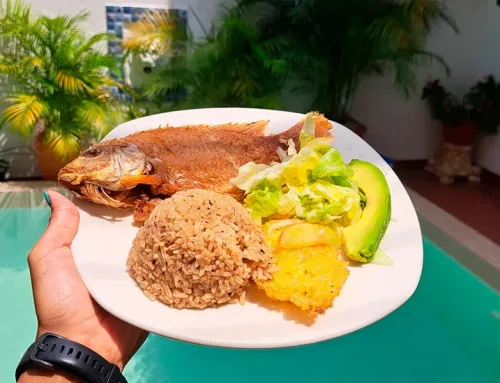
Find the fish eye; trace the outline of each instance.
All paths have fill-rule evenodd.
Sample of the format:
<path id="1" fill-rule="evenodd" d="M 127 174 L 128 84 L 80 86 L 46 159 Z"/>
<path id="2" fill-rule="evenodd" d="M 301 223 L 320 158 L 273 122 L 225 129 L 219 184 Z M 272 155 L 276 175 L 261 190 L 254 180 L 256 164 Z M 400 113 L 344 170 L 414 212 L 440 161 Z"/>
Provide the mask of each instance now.
<path id="1" fill-rule="evenodd" d="M 99 150 L 95 148 L 91 148 L 87 150 L 82 154 L 88 157 L 94 157 L 98 155 L 99 154 Z"/>

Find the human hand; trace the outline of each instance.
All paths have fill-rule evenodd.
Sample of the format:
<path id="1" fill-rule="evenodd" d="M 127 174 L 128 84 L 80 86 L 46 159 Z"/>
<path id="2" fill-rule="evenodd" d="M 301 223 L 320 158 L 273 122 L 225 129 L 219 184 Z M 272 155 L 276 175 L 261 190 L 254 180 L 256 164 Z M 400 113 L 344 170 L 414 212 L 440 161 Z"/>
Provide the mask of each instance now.
<path id="1" fill-rule="evenodd" d="M 54 192 L 49 192 L 52 212 L 48 227 L 31 251 L 28 257 L 35 307 L 38 320 L 37 339 L 42 333 L 49 332 L 56 333 L 76 342 L 83 344 L 99 354 L 108 361 L 117 365 L 121 370 L 140 347 L 147 337 L 147 333 L 114 317 L 99 306 L 88 293 L 77 270 L 72 256 L 71 245 L 79 227 L 79 212 L 75 205 L 61 194 Z"/>

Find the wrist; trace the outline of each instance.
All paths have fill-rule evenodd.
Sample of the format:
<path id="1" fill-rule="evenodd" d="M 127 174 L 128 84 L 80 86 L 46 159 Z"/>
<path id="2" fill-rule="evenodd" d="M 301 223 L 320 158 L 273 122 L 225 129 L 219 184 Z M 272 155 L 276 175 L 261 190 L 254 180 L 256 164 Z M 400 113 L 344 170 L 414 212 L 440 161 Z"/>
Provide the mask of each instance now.
<path id="1" fill-rule="evenodd" d="M 90 349 L 98 354 L 108 362 L 114 364 L 119 367 L 120 371 L 123 371 L 124 365 L 122 358 L 113 351 L 107 342 L 102 340 L 99 336 L 95 336 L 92 334 L 83 334 L 73 331 L 52 329 L 38 328 L 36 339 L 37 339 L 43 334 L 47 332 L 51 332 L 66 338 L 71 341 L 76 342 Z"/>

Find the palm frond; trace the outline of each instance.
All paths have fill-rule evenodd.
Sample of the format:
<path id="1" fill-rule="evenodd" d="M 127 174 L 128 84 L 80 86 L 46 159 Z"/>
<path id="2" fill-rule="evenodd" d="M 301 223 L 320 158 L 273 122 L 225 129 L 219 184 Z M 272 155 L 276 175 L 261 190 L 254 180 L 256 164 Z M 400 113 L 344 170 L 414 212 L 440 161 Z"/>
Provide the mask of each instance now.
<path id="1" fill-rule="evenodd" d="M 46 110 L 46 106 L 44 104 L 37 96 L 22 94 L 5 100 L 11 104 L 5 108 L 2 114 L 5 122 L 10 122 L 12 128 L 23 135 L 27 135 L 31 133 L 36 124 L 40 119 Z"/>
<path id="2" fill-rule="evenodd" d="M 38 57 L 31 56 L 28 56 L 21 58 L 20 63 L 21 65 L 25 65 L 33 67 L 42 67 L 44 63 L 44 61 L 42 58 Z"/>
<path id="3" fill-rule="evenodd" d="M 53 35 L 57 37 L 80 34 L 79 33 L 83 32 L 83 28 L 82 23 L 87 22 L 90 16 L 90 11 L 81 11 L 74 16 L 60 15 L 55 17 L 43 16 L 40 17 L 40 22 L 46 25 L 50 31 L 52 31 Z"/>
<path id="4" fill-rule="evenodd" d="M 57 84 L 61 88 L 63 92 L 73 95 L 82 94 L 86 92 L 90 91 L 89 87 L 84 81 L 70 73 L 61 70 L 57 72 L 56 77 Z"/>
<path id="5" fill-rule="evenodd" d="M 111 55 L 91 51 L 87 52 L 80 62 L 80 67 L 82 72 L 95 73 L 102 77 L 102 70 L 109 70 L 114 72 L 118 71 L 119 67 L 119 60 Z"/>
<path id="6" fill-rule="evenodd" d="M 8 74 L 12 74 L 16 73 L 19 68 L 18 65 L 14 64 L 0 63 L 0 73 Z"/>
<path id="7" fill-rule="evenodd" d="M 428 32 L 436 21 L 443 21 L 457 33 L 459 32 L 458 26 L 453 18 L 449 14 L 446 6 L 442 1 L 436 0 L 409 0 L 405 7 L 411 22 L 424 28 Z"/>
<path id="8" fill-rule="evenodd" d="M 313 92 L 313 104 L 334 118 L 341 117 L 348 113 L 354 92 L 362 77 L 371 74 L 382 74 L 390 68 L 394 75 L 394 85 L 407 94 L 415 89 L 417 68 L 431 61 L 444 64 L 442 59 L 425 50 L 426 36 L 435 24 L 442 22 L 457 30 L 456 24 L 449 14 L 445 5 L 439 0 L 379 0 L 375 1 L 357 0 L 344 1 L 338 0 L 238 0 L 237 7 L 244 10 L 245 15 L 252 15 L 259 30 L 260 40 L 281 39 L 290 41 L 277 49 L 281 52 L 281 59 L 285 60 L 288 67 L 287 71 L 300 81 L 303 88 Z"/>
<path id="9" fill-rule="evenodd" d="M 107 129 L 113 116 L 120 114 L 120 107 L 110 93 L 109 86 L 121 86 L 107 75 L 110 70 L 115 71 L 119 64 L 116 59 L 100 51 L 98 44 L 111 37 L 102 33 L 87 37 L 82 24 L 89 19 L 89 12 L 81 12 L 74 16 L 61 15 L 55 16 L 37 16 L 31 13 L 30 7 L 19 1 L 6 0 L 0 3 L 0 39 L 3 44 L 0 56 L 0 76 L 7 88 L 6 92 L 13 96 L 9 98 L 11 104 L 3 112 L 4 121 L 9 122 L 11 127 L 27 135 L 38 121 L 43 121 L 47 132 L 55 132 L 51 144 L 59 155 L 65 146 L 70 156 L 75 146 L 75 139 L 85 134 L 99 133 Z M 106 114 L 107 123 L 94 124 L 81 118 L 81 109 L 91 102 L 98 104 Z"/>
<path id="10" fill-rule="evenodd" d="M 53 153 L 54 157 L 63 161 L 68 161 L 76 157 L 80 152 L 80 138 L 72 134 L 66 134 L 62 132 L 55 129 L 50 129 L 52 130 L 48 130 L 44 136 L 44 145 Z"/>
<path id="11" fill-rule="evenodd" d="M 80 124 L 84 126 L 91 126 L 92 128 L 91 132 L 95 139 L 100 140 L 113 128 L 124 120 L 125 112 L 120 106 L 112 102 L 109 102 L 105 99 L 100 98 L 92 100 L 87 100 L 82 102 L 78 109 L 78 115 L 77 117 Z"/>
<path id="12" fill-rule="evenodd" d="M 103 42 L 116 40 L 116 36 L 112 35 L 108 33 L 99 33 L 92 36 L 75 52 L 75 56 L 79 58 L 82 54 L 86 54 L 91 50 L 98 44 Z"/>
<path id="13" fill-rule="evenodd" d="M 141 19 L 126 26 L 126 30 L 125 37 L 122 44 L 124 49 L 137 52 L 143 52 L 152 51 L 161 55 L 169 51 L 173 42 L 177 36 L 178 28 L 178 23 L 170 14 L 167 10 L 154 10 L 149 12 L 144 13 Z"/>
<path id="14" fill-rule="evenodd" d="M 205 40 L 199 44 L 193 44 L 179 56 L 171 58 L 152 79 L 145 91 L 145 96 L 150 99 L 164 100 L 166 95 L 183 95 L 167 105 L 169 109 L 180 109 L 223 106 L 246 106 L 275 107 L 280 104 L 281 97 L 277 97 L 276 93 L 281 91 L 283 83 L 288 76 L 287 62 L 281 56 L 282 47 L 289 41 L 282 37 L 262 40 L 259 28 L 248 21 L 246 13 L 231 9 L 225 9 L 221 24 L 217 28 L 213 27 Z"/>
<path id="15" fill-rule="evenodd" d="M 33 19 L 33 16 L 31 10 L 31 6 L 25 3 L 21 0 L 8 0 L 0 2 L 0 19 L 3 23 L 0 23 L 0 31 L 8 30 L 11 25 L 12 21 L 16 20 L 20 20 L 26 24 L 30 24 Z"/>

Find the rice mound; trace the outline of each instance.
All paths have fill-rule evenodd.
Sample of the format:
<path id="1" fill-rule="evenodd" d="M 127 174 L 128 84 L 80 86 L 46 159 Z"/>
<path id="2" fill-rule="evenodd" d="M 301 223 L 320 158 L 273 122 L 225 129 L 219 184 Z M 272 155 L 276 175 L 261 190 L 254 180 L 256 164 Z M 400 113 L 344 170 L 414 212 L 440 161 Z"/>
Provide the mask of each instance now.
<path id="1" fill-rule="evenodd" d="M 139 285 L 147 297 L 177 308 L 196 308 L 200 309 L 225 303 L 235 300 L 244 300 L 244 292 L 252 280 L 270 280 L 274 261 L 271 253 L 265 245 L 262 231 L 254 222 L 247 210 L 232 197 L 205 190 L 189 190 L 177 193 L 157 206 L 138 233 L 133 243 L 127 263 L 128 272 Z"/>

